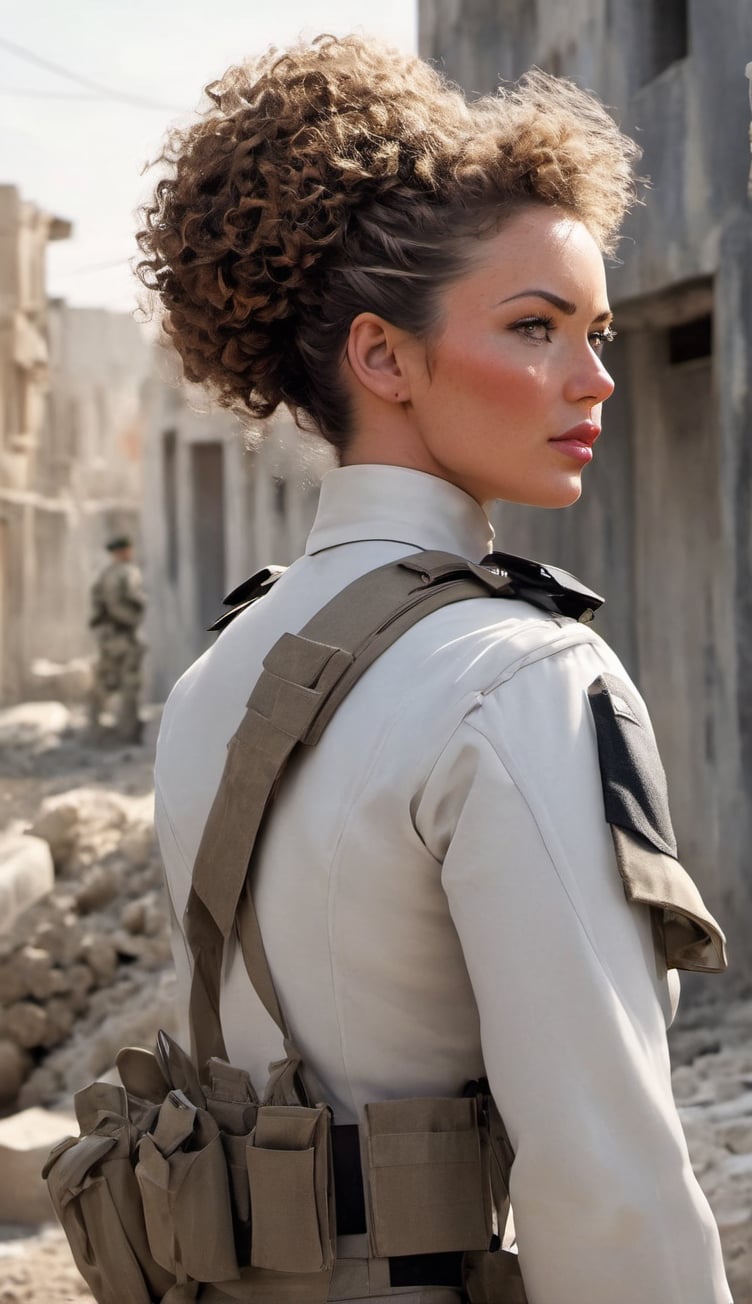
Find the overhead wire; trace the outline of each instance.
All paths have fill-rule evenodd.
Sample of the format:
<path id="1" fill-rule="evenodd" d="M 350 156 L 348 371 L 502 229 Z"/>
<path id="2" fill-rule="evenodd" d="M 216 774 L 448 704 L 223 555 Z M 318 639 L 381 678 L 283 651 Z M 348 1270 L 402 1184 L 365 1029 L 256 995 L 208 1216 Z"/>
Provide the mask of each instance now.
<path id="1" fill-rule="evenodd" d="M 37 54 L 36 52 L 0 36 L 0 48 L 4 49 L 17 57 L 56 75 L 66 78 L 94 92 L 100 97 L 129 104 L 133 106 L 155 110 L 173 112 L 182 112 L 185 106 L 177 106 L 111 87 L 76 72 Z"/>
<path id="2" fill-rule="evenodd" d="M 45 91 L 20 87 L 0 87 L 0 96 L 61 100 L 82 102 L 101 102 L 105 98 L 101 93 L 85 92 Z"/>

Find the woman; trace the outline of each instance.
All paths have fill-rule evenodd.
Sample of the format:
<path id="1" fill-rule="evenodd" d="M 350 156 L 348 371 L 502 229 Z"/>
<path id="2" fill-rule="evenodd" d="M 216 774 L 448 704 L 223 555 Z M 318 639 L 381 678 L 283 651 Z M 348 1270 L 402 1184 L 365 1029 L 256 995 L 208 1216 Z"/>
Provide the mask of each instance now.
<path id="1" fill-rule="evenodd" d="M 242 613 L 179 682 L 165 709 L 157 760 L 157 823 L 175 920 L 182 918 L 197 850 L 233 735 L 268 649 L 361 574 L 423 548 L 481 561 L 493 537 L 483 506 L 494 498 L 554 508 L 576 502 L 613 386 L 603 356 L 612 335 L 603 264 L 632 193 L 633 147 L 593 97 L 541 73 L 472 106 L 421 61 L 353 38 L 325 39 L 232 71 L 208 89 L 214 107 L 171 142 L 172 174 L 160 183 L 142 235 L 142 277 L 162 295 L 168 329 L 190 378 L 211 385 L 223 403 L 265 418 L 282 402 L 335 446 L 341 465 L 327 476 L 306 551 L 265 598 Z M 616 713 L 642 731 L 649 766 L 625 797 L 635 806 L 662 781 L 644 708 L 615 656 L 588 627 L 521 601 L 458 602 L 421 620 L 373 665 L 341 705 L 312 755 L 294 764 L 280 789 L 254 867 L 254 899 L 277 992 L 309 1074 L 340 1125 L 359 1122 L 366 1103 L 393 1098 L 458 1095 L 466 1081 L 485 1073 L 515 1150 L 511 1191 L 522 1272 L 529 1304 L 728 1304 L 716 1225 L 692 1173 L 671 1092 L 666 1033 L 676 999 L 646 906 L 628 900 L 620 876 L 674 850 L 667 815 L 653 841 L 608 827 L 609 764 L 588 694 L 597 683 L 615 691 Z M 280 1045 L 236 953 L 224 976 L 221 1010 L 229 1057 L 261 1086 Z M 175 957 L 183 1005 L 191 981 L 187 946 L 176 922 Z"/>

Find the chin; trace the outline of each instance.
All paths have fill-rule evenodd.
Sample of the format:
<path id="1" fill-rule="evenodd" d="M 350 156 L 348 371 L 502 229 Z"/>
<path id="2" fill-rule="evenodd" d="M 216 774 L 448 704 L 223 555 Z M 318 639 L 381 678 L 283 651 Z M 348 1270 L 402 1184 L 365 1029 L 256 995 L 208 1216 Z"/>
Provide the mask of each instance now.
<path id="1" fill-rule="evenodd" d="M 559 509 L 571 506 L 579 500 L 583 489 L 579 472 L 571 477 L 535 486 L 527 486 L 515 492 L 507 486 L 489 494 L 487 502 L 500 501 L 544 509 Z"/>
<path id="2" fill-rule="evenodd" d="M 582 483 L 579 473 L 566 484 L 559 487 L 552 493 L 550 501 L 541 502 L 541 506 L 553 508 L 564 508 L 572 505 L 578 501 L 582 493 Z"/>

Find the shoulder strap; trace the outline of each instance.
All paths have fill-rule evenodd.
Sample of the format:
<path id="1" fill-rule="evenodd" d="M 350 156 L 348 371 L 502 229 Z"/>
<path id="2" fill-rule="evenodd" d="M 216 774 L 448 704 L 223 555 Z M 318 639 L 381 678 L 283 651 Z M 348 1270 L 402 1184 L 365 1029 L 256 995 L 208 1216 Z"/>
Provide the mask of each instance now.
<path id="1" fill-rule="evenodd" d="M 374 660 L 416 622 L 444 605 L 478 596 L 518 597 L 514 576 L 501 566 L 476 565 L 450 553 L 421 552 L 367 573 L 349 585 L 312 618 L 298 634 L 284 633 L 266 656 L 261 675 L 249 699 L 244 717 L 230 743 L 221 782 L 206 824 L 195 863 L 185 919 L 186 936 L 195 959 L 189 1015 L 197 1062 L 202 1065 L 212 1056 L 227 1058 L 218 1014 L 224 943 L 238 917 L 240 940 L 249 977 L 265 1007 L 282 1032 L 288 1057 L 297 1056 L 274 989 L 253 905 L 248 872 L 259 830 L 289 759 L 299 744 L 315 745 L 340 702 Z M 560 580 L 548 575 L 548 590 L 562 592 Z M 597 607 L 599 598 L 581 589 Z"/>

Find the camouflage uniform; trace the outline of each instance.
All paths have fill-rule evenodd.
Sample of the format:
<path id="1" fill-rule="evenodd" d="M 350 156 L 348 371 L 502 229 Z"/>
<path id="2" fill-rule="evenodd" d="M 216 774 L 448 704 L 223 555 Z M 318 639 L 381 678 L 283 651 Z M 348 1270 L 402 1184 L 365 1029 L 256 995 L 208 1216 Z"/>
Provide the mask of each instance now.
<path id="1" fill-rule="evenodd" d="M 101 733 L 100 716 L 111 694 L 119 694 L 117 734 L 127 741 L 139 741 L 142 727 L 139 715 L 139 704 L 142 682 L 141 666 L 145 647 L 138 634 L 138 626 L 143 618 L 144 598 L 141 574 L 137 566 L 127 561 L 114 559 L 97 578 L 91 590 L 92 612 L 90 623 L 98 643 L 98 656 L 94 666 L 94 674 L 90 700 L 90 724 L 95 734 Z"/>

